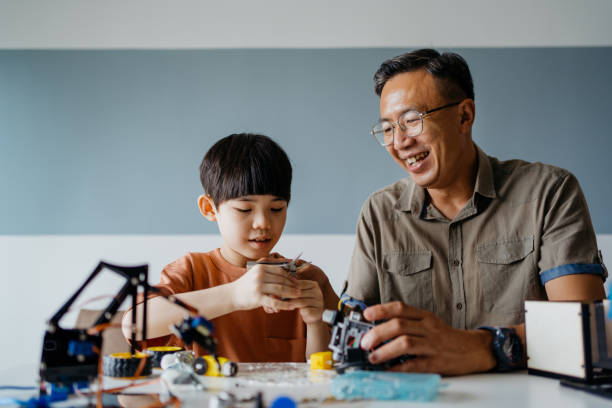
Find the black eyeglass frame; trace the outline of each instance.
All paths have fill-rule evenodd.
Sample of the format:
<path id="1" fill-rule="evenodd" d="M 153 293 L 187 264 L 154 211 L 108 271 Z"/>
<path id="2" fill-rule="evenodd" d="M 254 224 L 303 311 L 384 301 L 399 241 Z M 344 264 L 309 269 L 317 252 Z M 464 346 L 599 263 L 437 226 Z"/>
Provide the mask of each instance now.
<path id="1" fill-rule="evenodd" d="M 392 129 L 392 137 L 389 143 L 384 143 L 384 130 L 375 131 L 375 128 L 382 123 L 381 121 L 377 122 L 372 128 L 370 133 L 376 140 L 381 146 L 388 146 L 393 143 L 395 135 L 395 129 L 397 125 L 402 131 L 406 131 L 406 127 L 399 123 L 399 119 L 398 121 L 390 123 Z M 407 136 L 413 138 L 418 136 L 422 133 L 424 128 L 423 119 L 435 112 L 454 106 L 458 105 L 464 100 L 461 100 L 431 109 L 421 113 L 415 110 L 409 110 L 403 113 L 400 118 L 409 112 L 414 112 L 420 117 L 413 120 L 420 120 L 421 125 L 420 130 L 417 134 Z M 378 133 L 381 135 L 379 139 Z M 380 141 L 382 138 L 382 142 Z"/>

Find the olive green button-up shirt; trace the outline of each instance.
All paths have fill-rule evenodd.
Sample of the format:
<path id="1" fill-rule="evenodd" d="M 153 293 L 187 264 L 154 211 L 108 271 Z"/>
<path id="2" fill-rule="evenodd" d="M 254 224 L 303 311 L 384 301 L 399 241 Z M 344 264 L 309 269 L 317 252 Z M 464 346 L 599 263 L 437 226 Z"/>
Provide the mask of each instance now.
<path id="1" fill-rule="evenodd" d="M 500 161 L 487 155 L 477 147 L 478 167 L 473 195 L 456 217 L 450 221 L 431 203 L 426 190 L 406 178 L 372 194 L 363 205 L 358 223 L 356 240 L 345 293 L 370 305 L 399 300 L 409 305 L 432 312 L 455 328 L 472 329 L 482 325 L 512 325 L 524 322 L 524 300 L 547 299 L 544 284 L 548 280 L 571 273 L 588 273 L 606 276 L 584 196 L 575 177 L 565 170 L 553 166 L 516 160 Z"/>

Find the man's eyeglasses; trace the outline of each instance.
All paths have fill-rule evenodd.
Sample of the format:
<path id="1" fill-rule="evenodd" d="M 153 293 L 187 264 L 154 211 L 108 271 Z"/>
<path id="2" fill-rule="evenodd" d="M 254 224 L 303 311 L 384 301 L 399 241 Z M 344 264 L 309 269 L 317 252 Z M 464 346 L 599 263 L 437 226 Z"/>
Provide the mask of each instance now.
<path id="1" fill-rule="evenodd" d="M 415 110 L 408 110 L 400 116 L 397 122 L 384 121 L 380 121 L 372 127 L 371 133 L 382 146 L 387 146 L 393 143 L 396 126 L 405 132 L 406 137 L 415 137 L 421 134 L 423 130 L 423 119 L 434 112 L 457 105 L 463 101 L 458 101 L 435 108 L 422 113 Z"/>

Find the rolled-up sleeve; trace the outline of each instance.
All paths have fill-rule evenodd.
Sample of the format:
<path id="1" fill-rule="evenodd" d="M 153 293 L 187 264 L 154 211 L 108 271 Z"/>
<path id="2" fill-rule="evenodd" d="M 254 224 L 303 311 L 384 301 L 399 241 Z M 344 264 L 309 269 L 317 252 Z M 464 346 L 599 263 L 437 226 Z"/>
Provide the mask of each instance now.
<path id="1" fill-rule="evenodd" d="M 587 204 L 582 191 L 576 178 L 571 173 L 565 173 L 559 180 L 547 202 L 547 210 L 543 225 L 543 230 L 540 257 L 538 264 L 542 284 L 559 277 L 572 274 L 587 274 L 600 275 L 605 280 L 607 276 L 607 271 L 597 247 L 596 239 Z"/>

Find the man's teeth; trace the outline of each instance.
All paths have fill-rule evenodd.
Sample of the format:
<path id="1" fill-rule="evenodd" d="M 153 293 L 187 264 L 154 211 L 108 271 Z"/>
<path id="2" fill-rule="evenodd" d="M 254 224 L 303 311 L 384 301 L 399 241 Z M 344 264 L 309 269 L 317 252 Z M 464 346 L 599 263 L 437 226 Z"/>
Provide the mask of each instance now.
<path id="1" fill-rule="evenodd" d="M 423 152 L 411 157 L 410 156 L 407 160 L 409 164 L 413 164 L 425 158 L 429 153 L 427 152 Z"/>

